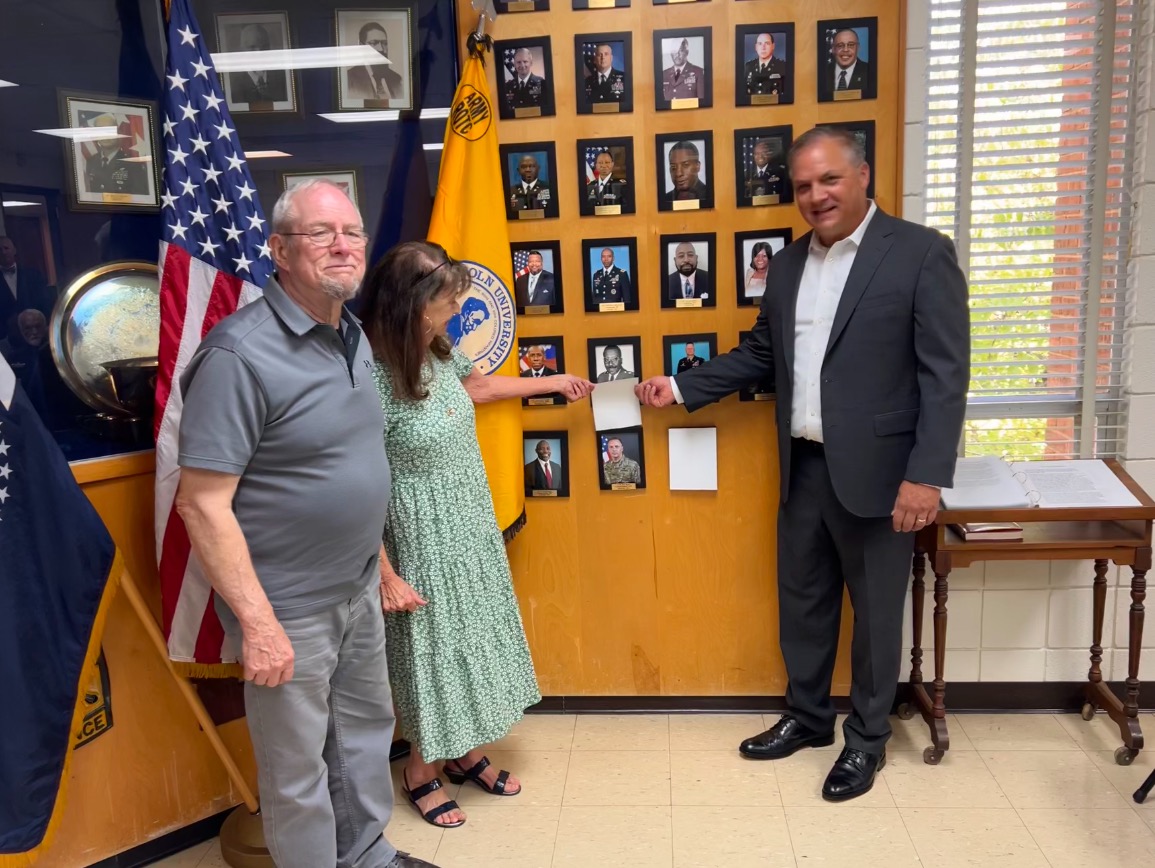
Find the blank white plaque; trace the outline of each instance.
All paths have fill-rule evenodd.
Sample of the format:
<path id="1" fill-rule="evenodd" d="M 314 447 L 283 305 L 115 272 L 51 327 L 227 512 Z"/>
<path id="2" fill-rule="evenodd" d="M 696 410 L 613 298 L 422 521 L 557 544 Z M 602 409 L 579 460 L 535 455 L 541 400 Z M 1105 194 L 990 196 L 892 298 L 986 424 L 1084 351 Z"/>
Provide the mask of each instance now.
<path id="1" fill-rule="evenodd" d="M 669 429 L 669 473 L 671 490 L 698 490 L 717 491 L 717 428 L 703 428 Z"/>

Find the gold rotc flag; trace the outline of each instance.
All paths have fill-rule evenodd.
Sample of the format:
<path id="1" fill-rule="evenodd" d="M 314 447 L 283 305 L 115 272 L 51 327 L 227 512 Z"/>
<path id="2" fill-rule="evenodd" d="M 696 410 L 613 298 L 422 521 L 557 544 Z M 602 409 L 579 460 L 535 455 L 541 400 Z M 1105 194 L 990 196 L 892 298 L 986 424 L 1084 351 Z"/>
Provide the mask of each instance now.
<path id="1" fill-rule="evenodd" d="M 428 237 L 469 268 L 473 285 L 462 303 L 461 313 L 449 326 L 450 337 L 485 375 L 517 376 L 516 312 L 512 290 L 512 268 L 494 108 L 489 92 L 482 58 L 484 47 L 471 49 L 451 106 Z M 497 520 L 508 541 L 524 523 L 524 479 L 520 401 L 512 399 L 476 407 L 478 437 L 490 484 Z"/>

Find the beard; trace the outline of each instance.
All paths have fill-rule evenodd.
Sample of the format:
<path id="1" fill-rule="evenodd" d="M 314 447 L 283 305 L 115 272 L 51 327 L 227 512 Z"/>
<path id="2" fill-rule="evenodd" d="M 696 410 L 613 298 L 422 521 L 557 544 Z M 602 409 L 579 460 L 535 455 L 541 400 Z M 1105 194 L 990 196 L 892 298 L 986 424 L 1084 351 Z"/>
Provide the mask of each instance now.
<path id="1" fill-rule="evenodd" d="M 361 279 L 345 281 L 330 277 L 323 277 L 320 282 L 321 289 L 328 297 L 341 302 L 345 302 L 353 298 L 359 290 L 361 285 Z"/>

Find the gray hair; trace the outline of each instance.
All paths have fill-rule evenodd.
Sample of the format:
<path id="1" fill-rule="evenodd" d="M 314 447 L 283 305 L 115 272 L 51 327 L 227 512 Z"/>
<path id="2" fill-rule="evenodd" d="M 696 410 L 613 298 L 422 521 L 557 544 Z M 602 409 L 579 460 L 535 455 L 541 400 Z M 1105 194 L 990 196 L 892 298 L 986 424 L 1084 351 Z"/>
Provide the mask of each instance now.
<path id="1" fill-rule="evenodd" d="M 326 178 L 310 178 L 284 191 L 277 200 L 273 208 L 271 218 L 271 228 L 273 233 L 281 233 L 291 230 L 293 224 L 299 215 L 295 207 L 296 198 L 308 192 L 323 187 L 331 188 L 347 198 L 347 194 L 336 184 Z"/>
<path id="2" fill-rule="evenodd" d="M 834 141 L 842 145 L 848 153 L 852 164 L 856 168 L 866 163 L 866 154 L 864 145 L 852 132 L 843 128 L 824 126 L 817 126 L 800 135 L 792 144 L 787 155 L 787 164 L 792 169 L 795 160 L 800 153 L 821 141 Z"/>

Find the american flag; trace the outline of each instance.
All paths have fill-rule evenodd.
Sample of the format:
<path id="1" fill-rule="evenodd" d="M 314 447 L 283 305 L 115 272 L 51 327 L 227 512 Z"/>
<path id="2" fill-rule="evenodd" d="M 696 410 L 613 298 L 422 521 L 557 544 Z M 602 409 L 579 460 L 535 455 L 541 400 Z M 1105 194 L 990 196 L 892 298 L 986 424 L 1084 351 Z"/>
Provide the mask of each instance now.
<path id="1" fill-rule="evenodd" d="M 600 437 L 601 452 L 603 464 L 609 461 L 608 446 L 610 438 L 608 435 L 602 434 Z"/>
<path id="2" fill-rule="evenodd" d="M 515 280 L 528 273 L 528 262 L 529 250 L 515 250 L 513 253 L 513 268 Z"/>
<path id="3" fill-rule="evenodd" d="M 502 57 L 505 73 L 503 82 L 513 81 L 516 77 L 516 72 L 514 64 L 514 58 L 517 48 L 505 48 Z"/>
<path id="4" fill-rule="evenodd" d="M 596 51 L 597 43 L 591 43 L 587 42 L 582 45 L 582 57 L 586 70 L 586 77 L 594 75 L 595 68 L 594 57 Z"/>
<path id="5" fill-rule="evenodd" d="M 257 296 L 274 268 L 266 235 L 266 221 L 216 74 L 188 0 L 173 0 L 170 10 L 162 146 L 165 151 L 162 200 L 163 234 L 159 256 L 161 276 L 161 329 L 156 403 L 156 526 L 164 628 L 173 661 L 212 667 L 236 661 L 239 649 L 225 648 L 224 634 L 213 607 L 213 591 L 191 551 L 187 532 L 173 505 L 179 477 L 177 442 L 182 404 L 178 379 L 204 335 L 220 320 Z"/>
<path id="6" fill-rule="evenodd" d="M 593 181 L 596 176 L 595 166 L 597 156 L 604 149 L 597 146 L 587 146 L 585 149 L 585 157 L 584 162 L 586 173 L 586 182 L 589 183 Z"/>

